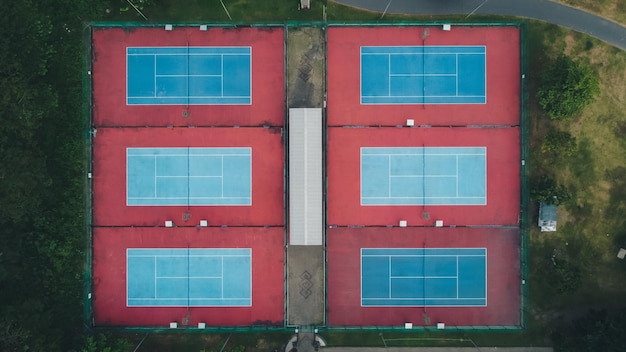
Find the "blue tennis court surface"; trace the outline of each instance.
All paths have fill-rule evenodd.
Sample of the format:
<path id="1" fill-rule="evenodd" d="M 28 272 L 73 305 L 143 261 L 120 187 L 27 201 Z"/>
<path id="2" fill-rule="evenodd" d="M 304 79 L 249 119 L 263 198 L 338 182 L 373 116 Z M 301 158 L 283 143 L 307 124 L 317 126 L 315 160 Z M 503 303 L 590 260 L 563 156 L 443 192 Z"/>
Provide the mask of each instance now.
<path id="1" fill-rule="evenodd" d="M 361 205 L 486 205 L 486 147 L 362 147 L 361 152 Z"/>
<path id="2" fill-rule="evenodd" d="M 361 47 L 361 104 L 486 104 L 486 47 L 482 46 L 383 46 L 369 47 Z"/>
<path id="3" fill-rule="evenodd" d="M 171 105 L 251 104 L 251 47 L 142 47 L 140 48 L 127 48 L 127 104 L 137 104 L 150 105 L 154 104 Z"/>
<path id="4" fill-rule="evenodd" d="M 382 249 L 370 249 L 362 248 L 361 253 L 361 264 L 362 286 L 361 297 L 362 306 L 487 306 L 486 287 L 486 248 L 446 248 Z"/>
<path id="5" fill-rule="evenodd" d="M 251 291 L 251 249 L 197 249 L 180 248 L 176 249 L 127 249 L 127 306 L 252 306 Z"/>
<path id="6" fill-rule="evenodd" d="M 252 148 L 127 148 L 127 205 L 145 206 L 188 205 L 252 205 L 252 192 Z"/>

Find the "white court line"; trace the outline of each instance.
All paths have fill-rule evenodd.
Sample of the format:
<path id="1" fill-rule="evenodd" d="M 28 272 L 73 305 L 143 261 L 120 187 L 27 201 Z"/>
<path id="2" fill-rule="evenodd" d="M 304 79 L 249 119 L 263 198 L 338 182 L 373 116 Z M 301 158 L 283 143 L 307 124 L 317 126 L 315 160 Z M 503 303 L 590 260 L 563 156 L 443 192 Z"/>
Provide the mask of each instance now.
<path id="1" fill-rule="evenodd" d="M 202 53 L 189 53 L 188 56 L 215 56 L 219 55 L 226 56 L 240 56 L 251 57 L 251 55 L 246 53 L 216 53 L 212 54 Z M 177 53 L 170 53 L 172 54 L 164 53 L 135 53 L 133 54 L 127 54 L 127 56 L 184 56 L 182 57 L 187 56 L 187 54 Z M 184 48 L 186 47 L 181 47 Z"/>
<path id="2" fill-rule="evenodd" d="M 426 257 L 451 257 L 455 256 L 460 257 L 484 257 L 487 255 L 481 254 L 392 254 L 394 255 L 386 254 L 366 254 L 361 257 L 387 257 L 391 256 L 396 257 L 413 257 L 417 258 Z"/>
<path id="3" fill-rule="evenodd" d="M 158 197 L 157 186 L 157 156 L 155 153 L 154 158 L 154 175 L 153 179 L 154 185 L 154 198 L 156 198 Z M 133 199 L 136 197 L 129 197 L 129 199 Z"/>
<path id="4" fill-rule="evenodd" d="M 129 96 L 128 99 L 157 99 L 161 100 L 174 99 L 184 99 L 188 98 L 193 99 L 205 99 L 209 100 L 214 99 L 247 99 L 251 97 L 248 95 L 239 95 L 219 96 L 209 95 L 205 96 L 187 95 L 170 95 L 166 96 L 149 97 L 143 96 Z M 192 105 L 228 105 L 228 102 L 220 104 L 207 104 L 203 103 L 191 104 Z M 142 104 L 131 104 L 134 105 L 169 105 L 167 104 L 153 104 L 146 103 Z M 171 105 L 182 105 L 175 103 Z M 239 105 L 247 105 L 245 104 L 236 104 Z"/>
<path id="5" fill-rule="evenodd" d="M 456 55 L 460 54 L 467 55 L 485 55 L 485 53 L 483 52 L 466 52 L 468 53 L 462 52 L 463 53 L 455 52 L 447 52 L 425 53 L 418 52 L 410 53 L 384 53 L 380 52 L 382 53 L 370 53 L 360 54 L 363 56 L 367 56 L 371 55 L 371 56 L 394 55 L 403 55 L 408 56 L 408 55 L 412 56 L 425 55 Z M 136 55 L 134 54 L 129 54 L 132 55 Z"/>
<path id="6" fill-rule="evenodd" d="M 428 178 L 452 178 L 459 177 L 456 175 L 390 175 L 390 178 L 421 178 L 419 177 Z"/>
<path id="7" fill-rule="evenodd" d="M 191 176 L 157 176 L 157 178 L 223 178 L 223 176 L 193 176 L 189 175 Z"/>
<path id="8" fill-rule="evenodd" d="M 134 257 L 148 257 L 153 258 L 151 257 L 166 258 L 188 258 L 186 257 L 195 258 L 249 258 L 249 255 L 238 254 L 240 255 L 234 254 L 228 254 L 200 255 L 196 255 L 192 254 L 188 255 L 183 255 L 169 254 L 165 255 L 141 254 L 133 255 L 128 256 L 129 258 Z"/>
<path id="9" fill-rule="evenodd" d="M 391 96 L 391 55 L 388 55 L 388 78 L 387 76 L 388 84 L 388 96 Z"/>
<path id="10" fill-rule="evenodd" d="M 448 276 L 450 275 L 442 276 L 422 276 L 408 275 L 406 276 L 391 276 L 391 278 L 396 279 L 454 279 L 459 277 L 457 276 Z"/>
<path id="11" fill-rule="evenodd" d="M 172 276 L 159 276 L 156 278 L 161 279 L 222 279 L 222 277 L 218 276 Z"/>
<path id="12" fill-rule="evenodd" d="M 391 156 L 393 155 L 388 155 L 388 197 L 392 197 L 391 192 L 391 176 L 392 178 L 391 171 Z"/>
<path id="13" fill-rule="evenodd" d="M 247 46 L 249 53 L 219 53 L 219 51 L 215 53 L 195 53 L 191 52 L 183 53 L 140 53 L 130 54 L 127 47 L 126 54 L 127 68 L 126 77 L 127 93 L 130 82 L 128 58 L 132 56 L 152 56 L 154 59 L 154 69 L 153 73 L 154 89 L 154 94 L 152 97 L 148 96 L 142 96 L 136 97 L 127 95 L 126 102 L 128 106 L 129 99 L 144 98 L 166 99 L 179 98 L 201 98 L 248 98 L 252 101 L 252 48 Z M 157 96 L 157 77 L 184 77 L 188 80 L 191 77 L 221 77 L 220 96 L 209 95 L 197 96 L 191 96 L 188 91 L 186 96 Z M 202 74 L 189 74 L 190 69 L 188 59 L 186 65 L 187 75 L 163 74 L 157 74 L 157 56 L 179 56 L 183 57 L 196 56 L 220 56 L 220 74 L 216 75 Z M 248 58 L 250 62 L 249 72 L 250 80 L 249 84 L 250 90 L 250 94 L 238 96 L 239 95 L 224 96 L 224 56 L 239 56 Z M 141 105 L 139 104 L 131 104 L 134 105 Z M 160 48 L 154 48 L 158 50 Z"/>
<path id="14" fill-rule="evenodd" d="M 224 55 L 220 55 L 220 78 L 221 76 L 220 85 L 221 83 L 220 92 L 220 96 L 224 97 Z"/>
<path id="15" fill-rule="evenodd" d="M 215 74 L 155 74 L 155 77 L 184 77 L 182 78 L 191 77 L 220 77 L 223 75 Z"/>
<path id="16" fill-rule="evenodd" d="M 456 297 L 458 300 L 459 296 L 459 257 L 457 254 L 456 259 Z"/>
<path id="17" fill-rule="evenodd" d="M 466 153 L 468 154 L 460 153 L 437 153 L 427 154 L 429 153 L 424 154 L 417 152 L 415 153 L 381 153 L 363 154 L 361 155 L 368 156 L 423 156 L 421 155 L 428 156 L 484 156 L 487 154 L 481 153 Z"/>
<path id="18" fill-rule="evenodd" d="M 414 296 L 416 297 L 400 298 L 388 298 L 384 297 L 366 298 L 361 299 L 365 301 L 372 300 L 383 300 L 398 301 L 421 300 L 448 300 L 453 301 L 457 299 L 450 297 L 422 297 Z M 460 298 L 459 300 L 478 301 L 482 301 L 487 299 L 484 298 Z M 385 304 L 380 306 L 386 306 Z M 457 305 L 451 305 L 456 307 Z M 458 305 L 460 307 L 463 305 Z M 409 305 L 405 307 L 410 307 Z"/>
<path id="19" fill-rule="evenodd" d="M 214 200 L 221 199 L 250 199 L 250 197 L 222 197 L 196 196 L 192 196 L 188 197 L 184 196 L 176 197 L 164 197 L 160 196 L 162 197 L 129 197 L 129 199 L 139 200 L 142 199 L 148 200 L 149 199 L 185 199 L 189 198 L 190 199 L 216 199 Z M 476 198 L 484 198 L 482 197 L 473 197 Z M 380 197 L 383 198 L 388 198 L 386 197 Z M 470 198 L 468 197 L 463 197 L 466 198 Z"/>
<path id="20" fill-rule="evenodd" d="M 459 155 L 456 155 L 456 197 L 459 197 Z"/>
<path id="21" fill-rule="evenodd" d="M 154 258 L 154 299 L 157 299 L 158 297 L 157 291 L 158 293 L 157 286 L 157 256 L 153 256 Z"/>
<path id="22" fill-rule="evenodd" d="M 392 267 L 391 260 L 392 256 L 390 254 L 388 257 L 388 264 L 389 262 L 388 269 L 389 278 L 388 282 L 389 290 L 388 297 L 391 298 L 392 298 L 392 282 L 391 277 Z"/>
<path id="23" fill-rule="evenodd" d="M 459 96 L 459 86 L 458 82 L 459 78 L 458 71 L 459 73 L 458 64 L 459 59 L 459 55 L 458 52 L 455 56 L 455 60 L 456 68 L 455 67 L 456 87 L 455 85 L 456 91 L 455 90 L 456 96 Z"/>
<path id="24" fill-rule="evenodd" d="M 428 73 L 416 74 L 410 74 L 406 73 L 408 74 L 390 74 L 390 76 L 397 77 L 395 76 L 402 77 L 420 77 L 424 76 L 443 77 L 452 77 L 457 75 L 455 74 L 432 74 Z M 394 95 L 393 97 L 399 97 Z M 430 97 L 430 96 L 431 95 L 427 96 Z"/>

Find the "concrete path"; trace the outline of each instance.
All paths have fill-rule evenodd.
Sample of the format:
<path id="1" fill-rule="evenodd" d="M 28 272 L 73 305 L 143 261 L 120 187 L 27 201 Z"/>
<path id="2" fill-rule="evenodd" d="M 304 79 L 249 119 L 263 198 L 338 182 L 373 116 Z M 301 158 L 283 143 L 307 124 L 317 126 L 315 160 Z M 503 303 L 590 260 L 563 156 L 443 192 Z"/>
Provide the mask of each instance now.
<path id="1" fill-rule="evenodd" d="M 307 326 L 324 326 L 325 301 L 324 268 L 324 250 L 322 246 L 299 246 L 289 245 L 287 252 L 287 289 L 288 293 L 287 312 L 287 326 L 299 326 L 302 331 Z"/>
<path id="2" fill-rule="evenodd" d="M 626 27 L 617 23 L 587 12 L 562 4 L 547 0 L 334 0 L 342 4 L 379 12 L 430 15 L 440 15 L 463 14 L 468 16 L 477 15 L 502 15 L 515 16 L 536 19 L 566 27 L 590 35 L 626 51 Z"/>

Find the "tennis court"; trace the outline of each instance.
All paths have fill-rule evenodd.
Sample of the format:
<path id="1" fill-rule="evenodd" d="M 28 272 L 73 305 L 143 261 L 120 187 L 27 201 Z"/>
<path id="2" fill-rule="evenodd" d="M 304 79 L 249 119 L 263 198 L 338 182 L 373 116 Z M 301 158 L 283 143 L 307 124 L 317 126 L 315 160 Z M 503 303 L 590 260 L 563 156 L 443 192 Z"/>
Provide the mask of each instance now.
<path id="1" fill-rule="evenodd" d="M 360 53 L 361 65 L 361 104 L 486 104 L 486 46 L 363 46 Z"/>
<path id="2" fill-rule="evenodd" d="M 127 204 L 137 206 L 192 205 L 251 205 L 252 178 L 251 173 L 252 148 L 127 148 Z"/>
<path id="3" fill-rule="evenodd" d="M 131 47 L 127 48 L 127 105 L 198 105 L 251 104 L 252 70 L 251 47 Z"/>
<path id="4" fill-rule="evenodd" d="M 228 249 L 220 248 L 175 248 L 163 249 L 129 248 L 127 252 L 127 306 L 252 306 L 251 275 L 252 251 L 248 248 Z"/>
<path id="5" fill-rule="evenodd" d="M 487 253 L 486 248 L 362 248 L 361 253 L 361 306 L 487 306 L 486 291 L 486 262 Z"/>
<path id="6" fill-rule="evenodd" d="M 361 205 L 483 205 L 487 203 L 486 192 L 486 147 L 379 147 L 375 148 L 361 147 Z"/>

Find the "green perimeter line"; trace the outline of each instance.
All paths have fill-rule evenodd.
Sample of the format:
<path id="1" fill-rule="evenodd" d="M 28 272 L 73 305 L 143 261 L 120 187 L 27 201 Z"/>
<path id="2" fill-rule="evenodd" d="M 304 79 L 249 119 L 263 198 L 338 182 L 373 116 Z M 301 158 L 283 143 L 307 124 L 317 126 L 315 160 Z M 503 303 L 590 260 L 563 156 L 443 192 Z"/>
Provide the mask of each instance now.
<path id="1" fill-rule="evenodd" d="M 92 191 L 92 180 L 88 175 L 84 175 L 84 205 L 85 209 L 84 232 L 84 247 L 85 255 L 83 267 L 83 320 L 85 325 L 90 327 L 93 326 L 93 316 L 91 295 L 93 278 L 92 271 L 93 252 L 92 254 L 93 242 L 92 224 L 93 214 Z M 83 163 L 84 169 L 91 175 L 93 163 L 92 134 L 91 130 L 92 122 L 92 78 L 91 74 L 92 66 L 92 27 L 89 26 L 84 29 L 83 38 L 83 73 L 82 83 L 83 105 L 82 109 L 84 121 L 84 131 L 85 135 Z"/>
<path id="2" fill-rule="evenodd" d="M 288 105 L 288 75 L 287 77 L 288 49 L 287 43 L 288 37 L 288 29 L 286 26 L 283 31 L 283 75 L 284 79 L 283 88 L 284 99 L 283 110 L 283 126 L 281 131 L 281 135 L 284 155 L 283 156 L 284 163 L 283 168 L 283 182 L 284 186 L 283 197 L 283 202 L 284 206 L 283 213 L 283 259 L 284 263 L 283 282 L 284 307 L 283 312 L 283 325 L 287 325 L 289 312 L 288 311 L 288 293 L 288 237 L 289 199 L 288 195 L 289 185 L 288 171 L 289 163 L 289 154 L 288 115 L 289 108 Z"/>
<path id="3" fill-rule="evenodd" d="M 439 26 L 445 24 L 461 26 L 494 27 L 520 27 L 526 22 L 522 20 L 512 19 L 509 21 L 492 21 L 488 20 L 480 21 L 466 21 L 458 20 L 432 20 L 424 21 L 420 20 L 402 21 L 343 21 L 335 20 L 325 21 L 303 21 L 263 22 L 213 22 L 209 21 L 205 22 L 189 22 L 181 21 L 150 23 L 138 22 L 120 22 L 98 21 L 90 22 L 89 25 L 93 27 L 116 28 L 125 27 L 148 28 L 158 28 L 170 24 L 175 27 L 191 27 L 205 25 L 211 28 L 248 28 L 279 27 L 283 26 L 298 27 L 306 26 L 309 27 L 318 27 L 335 26 L 339 27 L 346 26 L 361 26 L 365 27 L 392 26 L 398 27 L 407 26 Z"/>
<path id="4" fill-rule="evenodd" d="M 317 26 L 323 27 L 330 26 L 427 26 L 447 24 L 463 26 L 515 26 L 520 28 L 522 41 L 521 50 L 522 72 L 526 72 L 526 43 L 525 30 L 527 21 L 514 20 L 505 22 L 479 21 L 466 22 L 457 20 L 438 20 L 434 21 L 409 21 L 405 22 L 389 21 L 331 21 L 327 22 L 313 21 L 260 22 L 256 23 L 242 22 L 213 22 L 209 23 L 195 22 L 148 23 L 134 22 L 90 22 L 85 32 L 84 67 L 91 71 L 92 28 L 121 27 L 131 27 L 154 28 L 163 27 L 167 24 L 184 27 L 206 25 L 210 27 L 248 27 L 252 28 L 263 27 L 282 27 Z M 88 195 L 87 204 L 87 212 L 85 228 L 87 242 L 85 246 L 84 299 L 84 319 L 87 326 L 94 327 L 91 300 L 89 296 L 92 290 L 92 197 L 91 180 L 87 179 L 86 185 Z M 293 332 L 293 328 L 274 326 L 253 326 L 238 327 L 208 327 L 202 330 L 192 326 L 175 329 L 152 327 L 115 327 L 99 326 L 95 329 L 106 331 L 141 332 L 260 332 L 268 331 Z M 521 256 L 522 264 L 522 277 L 527 278 L 527 269 L 528 191 L 527 168 L 522 168 L 521 182 L 522 206 L 521 220 L 522 234 Z M 91 132 L 92 116 L 91 105 L 92 81 L 90 75 L 83 75 L 84 114 L 87 118 L 86 132 L 88 140 L 85 152 L 90 171 L 92 164 L 92 137 Z M 331 332 L 363 331 L 442 331 L 434 326 L 417 326 L 410 330 L 403 327 L 387 326 L 320 326 L 318 331 Z M 494 331 L 512 331 L 519 330 L 525 326 L 527 289 L 527 285 L 522 286 L 522 319 L 521 326 L 446 326 L 445 331 L 465 332 Z M 527 95 L 522 81 L 521 118 L 522 122 L 521 157 L 528 162 L 528 148 L 527 144 L 528 124 L 526 113 Z M 285 264 L 285 297 L 287 297 L 287 252 L 285 248 L 284 252 Z M 287 241 L 288 210 L 286 206 L 284 243 Z M 327 324 L 328 303 L 325 298 L 325 309 L 324 320 Z M 287 126 L 288 106 L 285 100 L 285 126 Z M 287 61 L 286 30 L 285 32 L 284 46 L 285 57 Z M 327 32 L 324 32 L 324 46 L 327 47 Z M 327 91 L 327 81 L 324 77 L 324 96 Z M 327 297 L 328 289 L 326 272 L 325 292 Z M 286 131 L 283 136 L 284 141 L 289 141 Z M 285 82 L 285 96 L 288 100 L 287 87 Z M 285 165 L 284 174 L 287 180 L 287 165 Z M 287 323 L 287 311 L 285 308 L 285 320 L 283 324 Z M 325 78 L 327 73 L 327 68 L 325 64 Z M 289 153 L 286 147 L 284 153 Z M 323 109 L 325 118 L 326 108 Z M 327 145 L 327 138 L 323 141 Z M 324 213 L 327 218 L 326 208 Z M 328 121 L 324 119 L 326 126 Z"/>
<path id="5" fill-rule="evenodd" d="M 521 267 L 520 268 L 521 284 L 520 317 L 520 323 L 523 329 L 527 326 L 529 306 L 528 295 L 529 290 L 527 281 L 528 275 L 528 269 L 529 219 L 529 180 L 528 176 L 529 170 L 529 144 L 528 146 L 530 128 L 527 110 L 529 94 L 527 90 L 526 79 L 525 77 L 528 72 L 528 48 L 526 35 L 527 21 L 523 21 L 520 26 L 520 69 L 522 76 L 520 79 L 520 118 L 521 136 L 520 140 L 521 158 L 522 162 L 520 176 L 520 212 L 520 229 L 521 233 L 520 254 Z"/>

